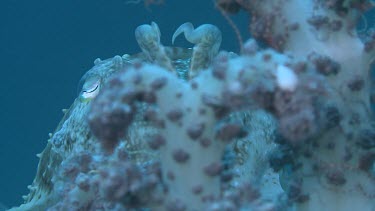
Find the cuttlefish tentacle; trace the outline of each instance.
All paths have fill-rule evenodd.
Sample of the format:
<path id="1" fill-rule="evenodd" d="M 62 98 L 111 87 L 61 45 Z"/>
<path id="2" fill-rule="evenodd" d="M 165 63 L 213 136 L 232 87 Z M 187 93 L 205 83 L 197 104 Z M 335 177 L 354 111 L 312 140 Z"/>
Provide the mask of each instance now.
<path id="1" fill-rule="evenodd" d="M 210 24 L 204 24 L 195 29 L 193 25 L 189 22 L 183 24 L 177 29 L 173 35 L 172 40 L 172 45 L 177 37 L 182 33 L 184 33 L 185 38 L 191 43 L 195 45 L 193 49 L 193 54 L 191 60 L 189 77 L 191 78 L 198 74 L 198 71 L 206 68 L 210 65 L 212 60 L 218 53 L 222 39 L 221 31 L 215 26 Z"/>
<path id="2" fill-rule="evenodd" d="M 171 60 L 167 55 L 165 51 L 164 46 L 161 44 L 160 39 L 161 34 L 158 25 L 154 22 L 153 21 L 150 25 L 146 24 L 137 27 L 135 31 L 135 36 L 138 43 L 143 53 L 148 61 L 161 66 L 171 71 L 175 71 L 174 70 Z"/>

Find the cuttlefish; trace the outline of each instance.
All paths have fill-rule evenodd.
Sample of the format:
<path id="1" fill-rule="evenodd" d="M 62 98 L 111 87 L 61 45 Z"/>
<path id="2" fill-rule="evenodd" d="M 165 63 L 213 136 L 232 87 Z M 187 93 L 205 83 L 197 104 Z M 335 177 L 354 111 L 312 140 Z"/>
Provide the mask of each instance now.
<path id="1" fill-rule="evenodd" d="M 195 45 L 193 48 L 169 47 L 163 46 L 160 41 L 161 34 L 158 25 L 153 22 L 150 24 L 145 24 L 136 28 L 135 35 L 137 41 L 141 49 L 140 53 L 132 55 L 126 54 L 103 60 L 97 58 L 94 62 L 94 65 L 81 79 L 78 96 L 69 109 L 64 109 L 64 116 L 54 132 L 49 134 L 50 137 L 46 147 L 43 152 L 37 155 L 40 159 L 36 176 L 32 184 L 28 186 L 30 191 L 28 195 L 24 196 L 25 204 L 10 210 L 45 210 L 59 203 L 63 189 L 59 186 L 65 178 L 60 178 L 62 166 L 69 162 L 69 159 L 86 154 L 96 154 L 100 153 L 96 138 L 92 135 L 90 129 L 86 120 L 91 101 L 100 93 L 101 88 L 105 86 L 111 76 L 116 72 L 123 70 L 126 66 L 135 65 L 142 63 L 152 63 L 161 66 L 167 71 L 175 72 L 177 76 L 183 80 L 189 80 L 193 78 L 212 63 L 213 59 L 218 53 L 222 38 L 220 30 L 215 26 L 208 24 L 203 24 L 195 29 L 191 23 L 185 23 L 180 26 L 172 36 L 172 44 L 179 35 L 183 33 L 188 41 Z M 123 142 L 119 147 L 127 151 L 134 162 L 144 162 L 144 160 L 150 159 L 149 151 L 143 142 L 147 136 L 154 133 L 156 128 L 141 119 L 134 121 L 133 125 L 129 128 Z M 91 170 L 91 174 L 95 174 L 95 170 Z"/>

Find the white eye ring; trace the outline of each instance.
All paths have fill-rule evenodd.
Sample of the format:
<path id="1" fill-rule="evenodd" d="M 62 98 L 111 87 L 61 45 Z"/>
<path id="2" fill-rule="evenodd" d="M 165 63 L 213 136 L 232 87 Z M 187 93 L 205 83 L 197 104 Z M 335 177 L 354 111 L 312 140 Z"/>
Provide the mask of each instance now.
<path id="1" fill-rule="evenodd" d="M 96 79 L 98 80 L 90 80 L 86 81 L 84 85 L 83 86 L 81 94 L 81 99 L 86 100 L 91 100 L 97 96 L 99 92 L 100 88 L 100 80 Z"/>

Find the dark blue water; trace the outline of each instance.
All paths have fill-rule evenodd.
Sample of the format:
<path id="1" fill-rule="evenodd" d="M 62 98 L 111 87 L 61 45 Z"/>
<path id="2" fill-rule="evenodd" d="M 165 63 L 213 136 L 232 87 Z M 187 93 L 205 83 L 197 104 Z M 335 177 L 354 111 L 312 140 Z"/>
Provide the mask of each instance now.
<path id="1" fill-rule="evenodd" d="M 171 37 L 175 29 L 181 24 L 188 21 L 197 26 L 204 23 L 216 24 L 222 31 L 223 35 L 222 49 L 238 51 L 238 47 L 233 30 L 219 12 L 215 9 L 211 0 L 168 0 L 162 5 L 145 8 L 143 4 L 133 5 L 126 4 L 126 0 L 66 0 L 62 1 L 40 0 L 2 0 L 0 9 L 0 140 L 0 208 L 2 203 L 9 207 L 17 205 L 23 202 L 21 196 L 28 193 L 26 186 L 32 183 L 36 170 L 38 160 L 35 154 L 41 152 L 44 148 L 48 138 L 48 133 L 53 131 L 62 117 L 61 109 L 69 107 L 76 95 L 76 87 L 81 76 L 92 67 L 94 59 L 98 57 L 107 58 L 119 54 L 139 52 L 134 36 L 134 29 L 139 25 L 153 21 L 159 25 L 162 35 L 162 44 L 171 45 Z M 248 37 L 246 30 L 247 16 L 243 14 L 235 17 L 235 21 L 243 31 L 243 37 Z M 192 47 L 180 37 L 177 41 L 176 45 Z"/>
<path id="2" fill-rule="evenodd" d="M 61 109 L 68 108 L 75 98 L 77 85 L 80 78 L 93 64 L 94 59 L 98 57 L 107 58 L 119 54 L 139 52 L 134 36 L 134 29 L 139 25 L 153 21 L 157 22 L 161 30 L 163 44 L 170 45 L 173 32 L 181 24 L 188 21 L 192 22 L 195 26 L 205 23 L 211 23 L 219 26 L 223 33 L 223 48 L 234 51 L 238 51 L 234 33 L 225 20 L 214 8 L 211 0 L 166 0 L 166 4 L 145 8 L 143 4 L 133 5 L 126 4 L 126 0 L 67 0 L 61 1 L 39 0 L 2 0 L 0 8 L 0 71 L 1 75 L 0 84 L 0 168 L 0 202 L 10 207 L 22 203 L 21 195 L 29 193 L 26 186 L 32 183 L 36 170 L 38 160 L 35 154 L 41 152 L 45 147 L 48 137 L 48 133 L 53 131 L 62 117 Z M 176 42 L 177 45 L 190 46 L 181 36 Z M 246 16 L 242 14 L 242 23 L 245 27 Z M 243 27 L 245 34 L 247 28 Z"/>

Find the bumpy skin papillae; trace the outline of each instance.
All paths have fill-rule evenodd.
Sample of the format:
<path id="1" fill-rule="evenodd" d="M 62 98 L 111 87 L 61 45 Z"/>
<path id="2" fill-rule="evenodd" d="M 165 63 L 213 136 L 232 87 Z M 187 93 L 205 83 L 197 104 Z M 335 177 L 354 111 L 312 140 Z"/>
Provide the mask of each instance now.
<path id="1" fill-rule="evenodd" d="M 62 162 L 83 152 L 92 152 L 90 153 L 101 152 L 95 148 L 97 140 L 91 134 L 86 120 L 90 102 L 96 95 L 85 95 L 82 90 L 80 94 L 69 109 L 65 111 L 65 115 L 56 129 L 54 133 L 50 134 L 50 138 L 45 149 L 38 156 L 40 159 L 36 176 L 31 186 L 29 186 L 30 192 L 26 197 L 24 195 L 25 203 L 18 208 L 14 208 L 14 210 L 45 210 L 58 202 L 63 197 L 59 192 L 53 179 L 58 177 L 59 172 Z M 84 75 L 83 82 L 87 80 L 91 83 L 98 80 L 99 84 L 99 90 L 110 75 L 131 63 L 131 57 L 128 55 L 124 55 L 105 60 L 95 59 L 95 66 Z M 137 134 L 133 134 L 132 139 L 137 140 Z"/>
<path id="2" fill-rule="evenodd" d="M 293 156 L 297 158 L 292 162 L 301 166 L 289 172 L 283 181 L 288 181 L 291 190 L 299 193 L 289 196 L 298 202 L 298 210 L 375 210 L 375 182 L 374 178 L 375 142 L 375 132 L 370 103 L 370 86 L 372 82 L 369 71 L 375 57 L 375 40 L 373 35 L 363 43 L 357 34 L 356 29 L 357 22 L 362 13 L 373 6 L 373 1 L 359 1 L 355 0 L 337 1 L 305 1 L 293 0 L 289 1 L 275 0 L 259 1 L 235 1 L 252 16 L 249 26 L 254 37 L 266 43 L 281 52 L 285 52 L 298 58 L 309 60 L 317 70 L 324 77 L 331 89 L 330 105 L 322 110 L 330 120 L 331 124 L 319 126 L 320 135 L 303 143 Z"/>
<path id="3" fill-rule="evenodd" d="M 174 71 L 174 68 L 172 64 L 171 60 L 167 55 L 165 51 L 164 46 L 161 44 L 160 39 L 161 34 L 158 25 L 154 22 L 152 22 L 151 25 L 145 24 L 137 27 L 135 31 L 135 36 L 138 43 L 142 51 L 149 62 L 160 65 L 160 66 L 165 68 L 171 71 Z"/>
<path id="4" fill-rule="evenodd" d="M 127 180 L 118 175 L 141 176 L 138 170 L 133 174 L 125 174 L 122 169 L 130 169 L 126 159 L 116 159 L 116 152 L 125 143 L 119 140 L 126 134 L 125 129 L 134 132 L 138 128 L 130 126 L 136 122 L 137 101 L 148 102 L 161 109 L 148 112 L 148 117 L 162 130 L 149 140 L 152 147 L 163 152 L 161 157 L 163 182 L 167 185 L 166 197 L 164 204 L 170 210 L 194 209 L 205 210 L 206 206 L 213 210 L 230 205 L 231 210 L 249 209 L 253 200 L 259 200 L 256 196 L 241 198 L 243 189 L 221 190 L 219 180 L 221 155 L 225 144 L 222 140 L 241 134 L 239 127 L 225 122 L 220 118 L 239 109 L 263 108 L 272 113 L 278 122 L 280 152 L 270 153 L 270 164 L 275 171 L 281 172 L 282 185 L 288 197 L 288 202 L 295 203 L 298 210 L 374 210 L 375 193 L 374 169 L 375 151 L 375 135 L 369 103 L 370 84 L 369 65 L 373 62 L 375 53 L 375 35 L 362 44 L 355 31 L 356 22 L 359 16 L 372 2 L 367 0 L 322 1 L 318 0 L 267 0 L 237 1 L 219 0 L 222 5 L 228 5 L 231 12 L 239 11 L 240 7 L 249 12 L 252 17 L 249 27 L 254 38 L 279 51 L 261 51 L 250 42 L 243 47 L 246 54 L 236 59 L 220 56 L 203 74 L 192 74 L 193 81 L 186 83 L 177 80 L 176 75 L 167 72 L 174 69 L 169 61 L 171 53 L 160 45 L 160 32 L 155 24 L 140 26 L 137 37 L 143 52 L 139 59 L 159 66 L 142 64 L 138 62 L 111 81 L 103 93 L 98 96 L 90 113 L 90 125 L 93 132 L 100 140 L 101 146 L 108 151 L 115 151 L 110 157 L 115 159 L 114 165 L 108 165 L 102 150 L 93 147 L 98 140 L 90 135 L 86 121 L 89 98 L 93 96 L 96 74 L 86 75 L 89 85 L 84 87 L 87 92 L 83 96 L 85 100 L 77 100 L 64 118 L 43 152 L 35 181 L 30 187 L 30 194 L 26 198 L 27 203 L 17 210 L 43 210 L 54 205 L 61 198 L 65 208 L 89 209 L 85 205 L 95 202 L 109 201 L 122 205 L 134 205 L 134 201 L 127 201 L 129 184 L 133 179 Z M 90 151 L 95 165 L 81 177 L 70 178 L 58 173 L 62 166 L 83 168 L 88 166 L 76 159 L 82 151 Z M 217 52 L 214 35 L 208 43 L 213 46 L 198 56 L 199 48 L 195 49 L 191 65 L 192 73 L 202 64 L 210 64 L 213 55 Z M 191 24 L 182 24 L 173 37 L 183 33 L 199 47 L 200 38 L 210 37 L 205 35 L 206 27 L 194 29 Z M 99 183 L 104 192 L 99 201 L 92 195 L 83 193 L 87 187 L 81 181 L 92 173 L 100 178 Z M 105 72 L 124 67 L 118 57 L 112 60 L 96 62 Z M 282 90 L 285 79 L 282 74 L 275 74 L 275 70 L 285 70 L 293 77 L 297 74 L 298 84 L 292 84 L 292 89 Z M 71 176 L 78 168 L 67 168 L 67 174 Z M 150 207 L 145 198 L 141 206 Z M 69 190 L 56 188 L 66 185 Z M 146 140 L 140 135 L 140 142 Z"/>
<path id="5" fill-rule="evenodd" d="M 109 75 L 121 69 L 126 65 L 143 61 L 153 62 L 172 70 L 169 58 L 173 61 L 177 71 L 186 72 L 188 68 L 188 62 L 191 56 L 191 50 L 174 47 L 165 48 L 159 44 L 160 32 L 156 24 L 152 23 L 151 25 L 144 25 L 137 29 L 137 33 L 146 33 L 141 35 L 138 34 L 137 38 L 144 53 L 132 56 L 126 55 L 122 56 L 115 56 L 114 58 L 105 60 L 97 59 L 94 61 L 95 66 L 84 75 L 81 80 L 83 84 L 79 96 L 70 108 L 65 110 L 65 114 L 55 132 L 50 134 L 50 139 L 44 151 L 37 156 L 41 158 L 38 168 L 37 174 L 33 184 L 29 186 L 30 193 L 24 197 L 26 203 L 18 209 L 25 210 L 42 210 L 55 204 L 58 199 L 64 196 L 58 194 L 52 178 L 57 176 L 61 165 L 61 162 L 80 153 L 84 149 L 94 154 L 96 153 L 95 142 L 89 132 L 85 119 L 90 102 L 97 94 L 104 85 Z M 155 129 L 143 121 L 135 120 L 134 124 L 131 125 L 126 136 L 126 147 L 130 157 L 134 158 L 133 162 L 144 162 L 145 154 L 152 154 L 154 153 L 145 151 L 144 144 L 144 139 L 146 134 L 152 134 Z M 55 183 L 59 180 L 55 178 Z"/>
<path id="6" fill-rule="evenodd" d="M 199 70 L 207 68 L 211 63 L 214 57 L 218 54 L 222 39 L 221 32 L 216 26 L 209 24 L 204 24 L 195 29 L 193 25 L 189 22 L 183 24 L 177 29 L 173 35 L 172 40 L 172 45 L 179 34 L 184 33 L 185 38 L 191 43 L 195 45 L 193 49 L 193 54 L 191 60 L 189 76 L 192 78 L 196 76 Z"/>
<path id="7" fill-rule="evenodd" d="M 61 164 L 64 160 L 68 164 L 72 162 L 84 152 L 88 152 L 93 155 L 101 152 L 95 147 L 96 139 L 92 137 L 85 120 L 86 119 L 87 111 L 92 99 L 99 93 L 101 89 L 107 82 L 107 78 L 115 72 L 122 69 L 125 65 L 138 64 L 143 61 L 150 62 L 160 65 L 170 70 L 175 69 L 171 67 L 169 58 L 171 58 L 174 65 L 179 72 L 187 72 L 189 62 L 191 55 L 191 50 L 174 47 L 164 48 L 160 43 L 160 32 L 156 24 L 152 23 L 151 25 L 144 25 L 138 28 L 136 33 L 144 33 L 142 34 L 137 34 L 137 39 L 143 51 L 143 53 L 132 56 L 127 55 L 115 57 L 107 60 L 95 59 L 95 66 L 82 77 L 82 89 L 79 96 L 73 104 L 70 109 L 64 111 L 65 115 L 61 121 L 55 132 L 51 134 L 47 146 L 43 152 L 39 154 L 40 160 L 36 177 L 33 183 L 29 188 L 31 192 L 25 197 L 25 204 L 13 210 L 43 210 L 54 205 L 60 198 L 67 199 L 60 202 L 66 205 L 74 202 L 68 199 L 71 194 L 67 191 L 64 196 L 61 190 L 56 187 L 56 182 L 61 183 L 64 177 L 61 173 Z M 148 159 L 149 155 L 154 156 L 155 153 L 146 150 L 144 139 L 150 134 L 154 133 L 155 129 L 145 122 L 136 118 L 125 137 L 125 147 L 129 157 L 135 163 L 143 163 Z M 142 104 L 137 108 L 142 110 Z"/>

